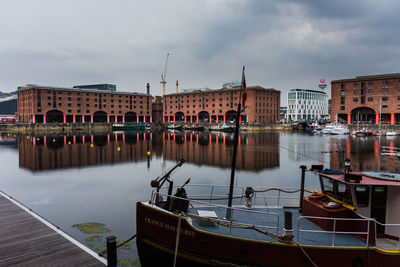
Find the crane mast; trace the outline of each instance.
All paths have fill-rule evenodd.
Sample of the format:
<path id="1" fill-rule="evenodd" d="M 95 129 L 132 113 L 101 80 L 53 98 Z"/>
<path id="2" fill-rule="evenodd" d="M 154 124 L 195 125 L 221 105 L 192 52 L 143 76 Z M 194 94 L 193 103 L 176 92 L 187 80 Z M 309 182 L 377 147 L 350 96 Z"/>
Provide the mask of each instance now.
<path id="1" fill-rule="evenodd" d="M 162 79 L 160 83 L 163 85 L 163 97 L 165 94 L 165 87 L 166 83 L 167 83 L 165 79 L 166 77 L 166 73 L 167 69 L 168 59 L 169 53 L 167 53 L 166 61 L 165 66 L 164 72 L 161 76 L 161 80 Z"/>

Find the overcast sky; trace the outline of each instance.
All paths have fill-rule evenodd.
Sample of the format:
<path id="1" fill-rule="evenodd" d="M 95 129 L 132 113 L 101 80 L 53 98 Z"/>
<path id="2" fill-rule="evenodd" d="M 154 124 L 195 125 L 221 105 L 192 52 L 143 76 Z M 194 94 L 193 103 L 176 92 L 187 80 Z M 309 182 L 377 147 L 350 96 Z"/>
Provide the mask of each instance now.
<path id="1" fill-rule="evenodd" d="M 167 72 L 167 93 L 175 92 L 175 81 L 179 80 L 180 88 L 221 88 L 223 83 L 240 78 L 242 66 L 246 66 L 246 84 L 278 89 L 282 92 L 282 105 L 286 106 L 286 92 L 293 88 L 318 89 L 319 78 L 325 78 L 329 84 L 331 80 L 353 77 L 362 75 L 400 72 L 400 0 L 301 0 L 170 0 L 166 1 L 92 0 L 13 0 L 0 3 L 0 91 L 14 91 L 17 86 L 29 83 L 57 86 L 71 86 L 81 84 L 106 83 L 116 84 L 119 91 L 145 92 L 146 83 L 150 82 L 152 95 L 162 95 L 161 74 L 164 69 L 166 54 L 170 53 Z M 330 95 L 330 86 L 326 90 Z"/>

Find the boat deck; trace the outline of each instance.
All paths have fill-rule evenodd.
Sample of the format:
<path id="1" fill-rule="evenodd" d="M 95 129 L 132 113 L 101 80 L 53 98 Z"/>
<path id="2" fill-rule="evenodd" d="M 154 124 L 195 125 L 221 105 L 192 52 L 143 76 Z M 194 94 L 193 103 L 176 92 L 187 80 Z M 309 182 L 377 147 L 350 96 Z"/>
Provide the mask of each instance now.
<path id="1" fill-rule="evenodd" d="M 333 234 L 327 232 L 323 233 L 301 232 L 298 239 L 298 219 L 301 215 L 297 208 L 256 208 L 246 211 L 238 210 L 234 210 L 233 215 L 233 223 L 239 223 L 258 226 L 256 227 L 260 229 L 278 235 L 283 235 L 284 221 L 284 211 L 292 211 L 293 228 L 294 240 L 303 245 L 324 246 L 359 247 L 366 247 L 366 241 L 361 240 L 356 234 L 349 234 L 335 233 L 333 242 Z M 231 228 L 221 225 L 212 225 L 198 219 L 192 218 L 192 225 L 198 229 L 214 233 L 241 238 L 273 242 L 278 242 L 274 238 L 251 229 Z M 197 207 L 189 209 L 189 213 L 199 215 L 198 210 L 214 211 L 219 219 L 224 220 L 226 213 L 226 209 L 218 207 Z M 324 231 L 322 228 L 305 218 L 300 220 L 300 230 Z M 257 212 L 267 212 L 270 214 L 258 213 Z M 271 215 L 272 213 L 278 216 Z M 264 226 L 270 227 L 269 229 Z"/>

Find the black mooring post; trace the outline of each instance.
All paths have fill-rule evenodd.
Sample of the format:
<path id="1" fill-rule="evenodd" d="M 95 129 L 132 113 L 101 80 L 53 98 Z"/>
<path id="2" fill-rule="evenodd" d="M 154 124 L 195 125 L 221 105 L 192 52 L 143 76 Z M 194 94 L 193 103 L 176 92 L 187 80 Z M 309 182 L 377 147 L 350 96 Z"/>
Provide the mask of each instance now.
<path id="1" fill-rule="evenodd" d="M 284 211 L 284 227 L 285 231 L 291 231 L 293 230 L 292 225 L 292 212 L 288 211 Z"/>
<path id="2" fill-rule="evenodd" d="M 302 169 L 301 176 L 301 185 L 300 196 L 299 211 L 301 214 L 303 206 L 304 191 L 305 175 L 306 166 L 302 165 L 299 167 Z"/>
<path id="3" fill-rule="evenodd" d="M 108 236 L 107 239 L 107 266 L 110 267 L 116 267 L 117 265 L 117 254 L 116 241 L 116 237 L 114 236 Z"/>

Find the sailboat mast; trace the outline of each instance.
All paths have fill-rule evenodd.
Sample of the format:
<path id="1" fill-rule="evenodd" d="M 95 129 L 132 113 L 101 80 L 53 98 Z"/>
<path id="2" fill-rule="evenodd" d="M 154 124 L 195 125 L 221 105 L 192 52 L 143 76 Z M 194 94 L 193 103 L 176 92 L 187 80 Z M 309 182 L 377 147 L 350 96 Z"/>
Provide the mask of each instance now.
<path id="1" fill-rule="evenodd" d="M 239 98 L 239 100 L 236 119 L 236 125 L 234 135 L 234 145 L 232 159 L 232 164 L 230 182 L 229 192 L 228 205 L 226 216 L 227 221 L 232 219 L 232 211 L 231 206 L 232 208 L 233 190 L 235 173 L 238 143 L 238 136 L 239 132 L 241 107 L 242 95 L 243 87 L 245 86 L 243 83 L 244 67 L 243 65 L 243 70 L 241 88 Z"/>
<path id="2" fill-rule="evenodd" d="M 381 131 L 381 110 L 382 106 L 381 101 L 382 103 L 382 96 L 380 99 L 380 105 L 379 120 L 379 131 Z"/>

